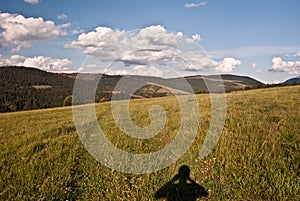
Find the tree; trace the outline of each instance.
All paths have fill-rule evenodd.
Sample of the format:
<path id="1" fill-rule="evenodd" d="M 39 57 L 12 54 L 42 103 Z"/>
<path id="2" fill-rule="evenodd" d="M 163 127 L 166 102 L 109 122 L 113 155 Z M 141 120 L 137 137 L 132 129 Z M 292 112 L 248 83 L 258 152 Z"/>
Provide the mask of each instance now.
<path id="1" fill-rule="evenodd" d="M 72 95 L 70 95 L 66 97 L 63 103 L 63 106 L 71 106 L 72 104 Z"/>

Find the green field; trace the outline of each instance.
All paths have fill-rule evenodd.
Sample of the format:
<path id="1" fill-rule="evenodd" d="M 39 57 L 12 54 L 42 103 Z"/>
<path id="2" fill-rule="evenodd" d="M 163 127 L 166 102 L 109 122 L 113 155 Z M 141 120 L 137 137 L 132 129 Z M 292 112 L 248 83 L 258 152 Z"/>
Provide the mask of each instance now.
<path id="1" fill-rule="evenodd" d="M 212 153 L 203 160 L 198 159 L 198 154 L 209 126 L 210 114 L 210 100 L 208 95 L 197 95 L 201 116 L 201 122 L 196 139 L 188 152 L 175 163 L 167 168 L 156 172 L 141 175 L 127 174 L 111 170 L 95 160 L 82 145 L 77 135 L 73 120 L 71 107 L 22 112 L 0 114 L 0 173 L 0 200 L 155 200 L 154 195 L 159 189 L 176 175 L 180 166 L 185 164 L 191 168 L 191 178 L 206 189 L 209 195 L 201 200 L 300 200 L 300 106 L 300 85 L 290 87 L 272 88 L 234 92 L 227 94 L 227 119 L 219 142 Z M 130 104 L 130 112 L 135 123 L 140 126 L 149 125 L 148 110 L 153 104 L 159 104 L 166 108 L 168 119 L 166 125 L 159 135 L 150 140 L 142 140 L 132 139 L 120 132 L 114 123 L 110 109 L 110 103 L 101 103 L 96 105 L 97 117 L 101 126 L 109 139 L 119 148 L 134 153 L 148 153 L 162 148 L 173 139 L 180 121 L 178 103 L 174 97 L 132 100 Z"/>

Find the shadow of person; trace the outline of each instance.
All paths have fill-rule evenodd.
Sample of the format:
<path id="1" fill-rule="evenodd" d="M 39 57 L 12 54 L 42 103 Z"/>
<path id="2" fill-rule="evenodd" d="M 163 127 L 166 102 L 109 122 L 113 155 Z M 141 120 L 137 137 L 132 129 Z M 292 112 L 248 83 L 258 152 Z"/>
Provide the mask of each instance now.
<path id="1" fill-rule="evenodd" d="M 205 189 L 190 178 L 190 169 L 188 166 L 184 165 L 179 168 L 178 174 L 174 176 L 171 180 L 159 189 L 155 194 L 155 199 L 165 198 L 169 201 L 196 201 L 197 198 L 206 197 L 208 194 L 206 190 Z"/>

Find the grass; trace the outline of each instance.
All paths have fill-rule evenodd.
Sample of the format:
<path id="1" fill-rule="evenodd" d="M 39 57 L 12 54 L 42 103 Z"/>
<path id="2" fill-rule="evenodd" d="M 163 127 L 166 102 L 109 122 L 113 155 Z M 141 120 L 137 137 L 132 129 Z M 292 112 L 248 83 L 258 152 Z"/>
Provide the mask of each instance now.
<path id="1" fill-rule="evenodd" d="M 191 178 L 206 189 L 210 193 L 208 197 L 201 200 L 300 200 L 300 127 L 299 120 L 300 86 L 284 87 L 234 92 L 227 94 L 227 119 L 219 142 L 212 153 L 203 160 L 198 159 L 198 154 L 207 131 L 210 118 L 210 100 L 208 95 L 198 95 L 199 106 L 201 113 L 201 123 L 195 140 L 189 151 L 175 163 L 168 167 L 157 172 L 140 175 L 126 174 L 111 170 L 94 159 L 82 145 L 77 135 L 72 116 L 72 111 L 70 107 L 32 111 L 0 114 L 0 199 L 5 200 L 154 200 L 155 192 L 177 174 L 179 167 L 184 164 L 189 166 L 191 170 Z M 141 127 L 149 124 L 148 109 L 155 104 L 163 106 L 167 112 L 167 120 L 166 125 L 159 135 L 147 140 L 139 140 L 131 138 L 122 133 L 114 123 L 110 109 L 110 103 L 101 103 L 96 105 L 97 117 L 104 132 L 111 141 L 119 148 L 132 153 L 148 153 L 162 148 L 170 142 L 176 134 L 180 120 L 180 109 L 174 97 L 132 100 L 130 104 L 130 111 L 134 122 Z"/>

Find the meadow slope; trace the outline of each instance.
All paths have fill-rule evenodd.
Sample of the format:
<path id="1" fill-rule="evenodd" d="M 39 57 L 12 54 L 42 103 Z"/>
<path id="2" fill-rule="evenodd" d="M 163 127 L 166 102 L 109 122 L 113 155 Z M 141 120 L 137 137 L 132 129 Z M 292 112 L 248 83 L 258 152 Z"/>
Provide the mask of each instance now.
<path id="1" fill-rule="evenodd" d="M 206 189 L 209 194 L 204 200 L 300 200 L 300 125 L 299 121 L 300 117 L 299 107 L 300 103 L 300 86 L 285 87 L 233 92 L 227 94 L 227 119 L 219 143 L 211 154 L 203 160 L 198 159 L 198 154 L 207 131 L 210 118 L 210 103 L 209 94 L 197 95 L 201 116 L 201 122 L 196 139 L 188 152 L 175 163 L 167 168 L 156 172 L 140 175 L 126 174 L 111 170 L 95 160 L 86 150 L 77 136 L 70 107 L 31 111 L 0 114 L 0 200 L 154 200 L 154 194 L 177 173 L 179 167 L 184 164 L 189 166 L 191 170 L 191 178 Z M 110 102 L 97 104 L 96 109 L 99 122 L 107 136 L 118 148 L 134 153 L 148 153 L 162 148 L 171 141 L 176 133 L 180 120 L 179 115 L 180 109 L 174 96 L 161 98 L 132 100 L 130 106 L 130 110 L 133 119 L 137 125 L 144 126 L 149 125 L 148 110 L 153 104 L 159 104 L 166 108 L 168 119 L 165 127 L 158 136 L 148 140 L 142 140 L 132 139 L 120 132 L 114 123 L 110 110 Z"/>

